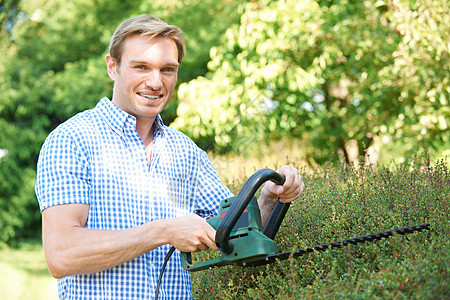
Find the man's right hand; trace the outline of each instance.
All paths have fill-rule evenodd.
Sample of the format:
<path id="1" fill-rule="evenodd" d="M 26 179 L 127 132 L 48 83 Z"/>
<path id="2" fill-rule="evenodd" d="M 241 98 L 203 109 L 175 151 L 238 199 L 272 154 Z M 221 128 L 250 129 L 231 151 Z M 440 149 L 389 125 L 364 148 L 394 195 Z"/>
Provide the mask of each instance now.
<path id="1" fill-rule="evenodd" d="M 216 232 L 214 228 L 198 215 L 192 214 L 193 215 L 184 216 L 168 220 L 167 221 L 168 243 L 172 245 L 179 250 L 185 252 L 196 252 L 206 250 L 210 248 L 214 250 L 218 249 L 215 243 L 215 236 Z"/>

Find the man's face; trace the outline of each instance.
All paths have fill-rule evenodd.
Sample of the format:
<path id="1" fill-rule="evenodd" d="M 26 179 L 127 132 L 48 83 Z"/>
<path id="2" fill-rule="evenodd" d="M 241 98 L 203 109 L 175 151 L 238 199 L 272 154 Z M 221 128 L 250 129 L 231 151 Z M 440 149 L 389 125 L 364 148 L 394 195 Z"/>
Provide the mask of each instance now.
<path id="1" fill-rule="evenodd" d="M 136 117 L 138 122 L 149 122 L 152 124 L 156 116 L 162 111 L 169 101 L 171 97 L 177 81 L 178 65 L 178 54 L 176 44 L 172 39 L 164 38 L 158 38 L 150 39 L 146 36 L 134 35 L 129 37 L 124 41 L 122 57 L 120 65 L 108 54 L 106 58 L 109 76 L 114 82 L 114 89 L 112 102 L 121 109 Z"/>

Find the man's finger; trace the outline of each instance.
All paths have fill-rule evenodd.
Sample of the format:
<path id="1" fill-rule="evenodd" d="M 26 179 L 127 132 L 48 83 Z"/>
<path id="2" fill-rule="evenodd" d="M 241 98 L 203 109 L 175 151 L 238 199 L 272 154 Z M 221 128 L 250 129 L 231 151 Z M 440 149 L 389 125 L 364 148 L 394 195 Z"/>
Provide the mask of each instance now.
<path id="1" fill-rule="evenodd" d="M 214 250 L 218 250 L 216 243 L 215 245 L 215 240 L 216 230 L 214 230 L 214 228 L 208 224 L 210 228 L 206 231 L 207 235 L 208 238 L 206 239 L 205 243 L 207 247 L 212 249 Z"/>

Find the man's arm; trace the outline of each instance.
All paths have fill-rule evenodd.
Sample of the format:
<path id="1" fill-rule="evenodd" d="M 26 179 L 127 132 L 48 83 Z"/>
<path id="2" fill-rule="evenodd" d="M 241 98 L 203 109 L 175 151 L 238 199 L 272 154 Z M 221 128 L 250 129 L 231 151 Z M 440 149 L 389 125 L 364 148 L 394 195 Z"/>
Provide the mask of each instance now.
<path id="1" fill-rule="evenodd" d="M 297 169 L 286 166 L 282 166 L 277 172 L 285 176 L 285 181 L 283 185 L 277 185 L 270 181 L 266 182 L 261 190 L 260 196 L 258 200 L 258 204 L 261 212 L 261 216 L 263 227 L 265 226 L 276 203 L 279 197 L 279 201 L 283 203 L 289 203 L 297 199 L 302 194 L 305 187 L 302 178 L 298 173 Z"/>
<path id="2" fill-rule="evenodd" d="M 165 244 L 171 244 L 181 251 L 193 252 L 210 248 L 217 249 L 214 241 L 215 231 L 205 220 L 195 214 L 174 219 L 158 220 L 137 227 L 124 230 L 98 230 L 85 228 L 89 210 L 89 205 L 83 204 L 67 204 L 49 207 L 42 212 L 43 220 L 43 240 L 44 250 L 50 272 L 54 277 L 59 278 L 70 275 L 94 273 L 110 268 L 134 258 Z"/>

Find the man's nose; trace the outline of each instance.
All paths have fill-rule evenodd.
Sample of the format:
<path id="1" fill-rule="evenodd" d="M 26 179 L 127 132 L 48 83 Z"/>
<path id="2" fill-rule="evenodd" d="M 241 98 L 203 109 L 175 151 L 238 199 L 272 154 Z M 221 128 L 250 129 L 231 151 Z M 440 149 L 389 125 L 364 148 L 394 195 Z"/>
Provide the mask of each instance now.
<path id="1" fill-rule="evenodd" d="M 158 91 L 162 88 L 162 80 L 161 75 L 159 71 L 153 71 L 148 73 L 145 82 L 146 88 L 153 90 Z"/>

